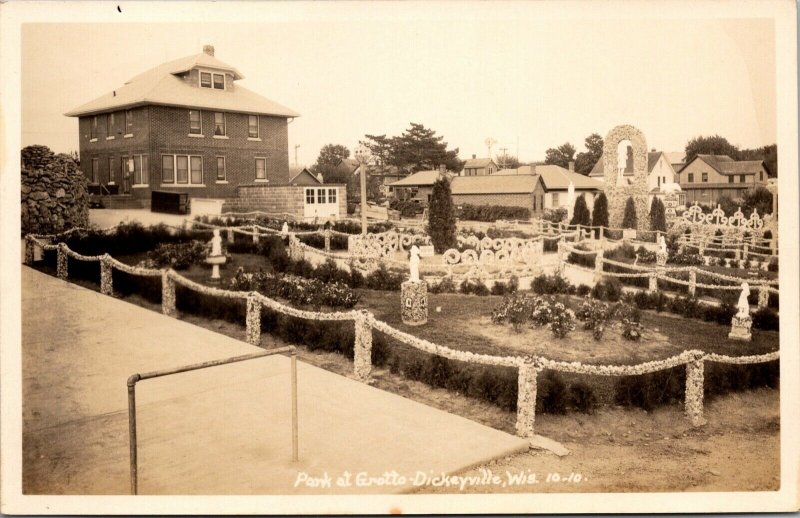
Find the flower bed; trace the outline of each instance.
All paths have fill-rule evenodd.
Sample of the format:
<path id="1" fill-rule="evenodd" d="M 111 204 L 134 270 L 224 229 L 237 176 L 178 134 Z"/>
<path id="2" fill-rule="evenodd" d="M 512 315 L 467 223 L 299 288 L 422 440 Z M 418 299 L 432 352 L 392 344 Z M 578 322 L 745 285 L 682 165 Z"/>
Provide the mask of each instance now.
<path id="1" fill-rule="evenodd" d="M 359 297 L 351 288 L 341 282 L 324 282 L 314 279 L 307 279 L 287 274 L 279 275 L 262 271 L 246 273 L 243 268 L 239 268 L 230 284 L 231 289 L 237 291 L 257 291 L 269 297 L 279 297 L 295 304 L 318 308 L 324 306 L 349 309 L 355 306 L 358 301 Z"/>

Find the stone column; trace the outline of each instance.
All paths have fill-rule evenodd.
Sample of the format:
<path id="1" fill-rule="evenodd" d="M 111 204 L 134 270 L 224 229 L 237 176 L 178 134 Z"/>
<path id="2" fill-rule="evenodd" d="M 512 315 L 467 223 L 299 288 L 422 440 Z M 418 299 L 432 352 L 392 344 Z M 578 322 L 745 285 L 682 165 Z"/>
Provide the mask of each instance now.
<path id="1" fill-rule="evenodd" d="M 595 260 L 594 277 L 594 282 L 598 283 L 602 281 L 603 271 L 603 263 L 604 253 L 603 249 L 598 249 Z"/>
<path id="2" fill-rule="evenodd" d="M 113 296 L 113 276 L 112 274 L 113 268 L 110 254 L 105 254 L 101 257 L 100 264 L 100 290 L 103 295 Z"/>
<path id="3" fill-rule="evenodd" d="M 57 253 L 57 276 L 59 279 L 66 280 L 68 279 L 68 258 L 66 250 L 66 244 L 62 242 L 58 244 Z"/>
<path id="4" fill-rule="evenodd" d="M 255 293 L 251 293 L 247 299 L 246 326 L 246 342 L 255 346 L 260 346 L 261 334 L 261 311 L 262 305 Z"/>
<path id="5" fill-rule="evenodd" d="M 694 359 L 686 364 L 685 406 L 685 411 L 691 422 L 692 426 L 703 426 L 706 422 L 703 416 L 704 406 L 704 364 L 701 352 Z"/>
<path id="6" fill-rule="evenodd" d="M 416 282 L 408 280 L 401 284 L 401 316 L 403 323 L 414 326 L 418 326 L 426 324 L 428 319 L 428 308 L 427 283 L 423 280 Z"/>
<path id="7" fill-rule="evenodd" d="M 538 370 L 532 358 L 526 357 L 518 370 L 518 393 L 516 427 L 516 434 L 521 437 L 528 438 L 535 436 L 535 418 Z"/>
<path id="8" fill-rule="evenodd" d="M 364 310 L 354 312 L 355 337 L 354 350 L 354 373 L 357 380 L 367 383 L 370 381 L 371 369 L 371 355 L 373 338 L 372 335 L 372 328 L 370 324 L 371 314 Z"/>
<path id="9" fill-rule="evenodd" d="M 176 307 L 175 282 L 171 275 L 171 270 L 162 270 L 162 313 L 169 316 L 174 316 L 176 312 Z"/>

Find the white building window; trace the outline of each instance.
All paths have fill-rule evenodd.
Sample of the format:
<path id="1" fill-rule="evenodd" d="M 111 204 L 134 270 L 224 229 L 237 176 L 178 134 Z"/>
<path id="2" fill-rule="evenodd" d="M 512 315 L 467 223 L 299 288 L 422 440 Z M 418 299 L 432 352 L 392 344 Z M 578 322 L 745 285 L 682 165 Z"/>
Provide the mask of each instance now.
<path id="1" fill-rule="evenodd" d="M 162 184 L 197 185 L 203 185 L 203 169 L 201 156 L 179 155 L 162 155 Z"/>
<path id="2" fill-rule="evenodd" d="M 337 191 L 335 188 L 331 188 L 329 189 L 328 190 L 328 202 L 331 203 L 337 203 Z"/>
<path id="3" fill-rule="evenodd" d="M 559 203 L 559 193 L 554 192 L 553 194 L 552 192 L 552 208 L 557 208 L 560 206 Z"/>
<path id="4" fill-rule="evenodd" d="M 215 126 L 214 133 L 215 136 L 226 136 L 226 125 L 225 114 L 221 112 L 214 112 L 214 122 Z"/>
<path id="5" fill-rule="evenodd" d="M 133 155 L 133 171 L 134 185 L 148 185 L 149 181 L 149 160 L 148 155 Z M 124 161 L 123 163 L 123 167 L 130 167 Z"/>
<path id="6" fill-rule="evenodd" d="M 256 115 L 249 115 L 248 120 L 248 136 L 252 138 L 259 138 L 259 117 Z"/>
<path id="7" fill-rule="evenodd" d="M 311 188 L 307 188 L 305 191 L 306 204 L 314 204 L 315 202 L 315 189 Z"/>
<path id="8" fill-rule="evenodd" d="M 319 204 L 323 204 L 327 203 L 326 198 L 326 189 L 322 188 L 318 189 L 317 190 L 317 201 Z"/>
<path id="9" fill-rule="evenodd" d="M 212 88 L 212 80 L 211 73 L 207 72 L 200 72 L 200 86 L 203 88 Z"/>
<path id="10" fill-rule="evenodd" d="M 189 110 L 189 133 L 195 135 L 202 135 L 202 129 L 201 110 Z"/>
<path id="11" fill-rule="evenodd" d="M 216 158 L 217 168 L 216 177 L 217 181 L 226 181 L 226 170 L 225 157 L 219 156 Z"/>

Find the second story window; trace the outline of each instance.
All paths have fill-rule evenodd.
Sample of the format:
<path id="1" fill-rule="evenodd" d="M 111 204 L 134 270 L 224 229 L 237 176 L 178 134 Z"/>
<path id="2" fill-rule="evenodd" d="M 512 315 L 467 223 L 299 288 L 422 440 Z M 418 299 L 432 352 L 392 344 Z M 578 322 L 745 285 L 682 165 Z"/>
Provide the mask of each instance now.
<path id="1" fill-rule="evenodd" d="M 200 72 L 200 88 L 210 88 L 224 90 L 225 88 L 225 78 L 224 74 L 215 73 L 207 72 Z"/>
<path id="2" fill-rule="evenodd" d="M 735 177 L 733 176 L 729 176 L 728 184 L 729 183 L 734 183 Z"/>
<path id="3" fill-rule="evenodd" d="M 107 115 L 106 122 L 107 123 L 106 134 L 107 138 L 113 138 L 114 134 L 114 128 L 115 122 L 114 113 L 110 113 Z"/>
<path id="4" fill-rule="evenodd" d="M 202 133 L 201 112 L 198 110 L 189 110 L 189 134 L 201 135 Z"/>
<path id="5" fill-rule="evenodd" d="M 125 115 L 125 135 L 133 135 L 133 110 L 126 110 Z"/>
<path id="6" fill-rule="evenodd" d="M 225 114 L 221 112 L 214 112 L 214 125 L 215 123 L 214 134 L 216 136 L 226 136 L 226 131 Z"/>
<path id="7" fill-rule="evenodd" d="M 740 175 L 740 183 L 744 183 L 746 182 L 746 178 L 745 175 Z"/>
<path id="8" fill-rule="evenodd" d="M 702 181 L 703 183 L 707 183 L 708 181 L 708 173 L 704 172 L 702 174 Z"/>
<path id="9" fill-rule="evenodd" d="M 96 139 L 98 135 L 98 116 L 94 116 L 91 122 L 90 137 L 92 139 Z"/>
<path id="10" fill-rule="evenodd" d="M 219 89 L 224 90 L 224 75 L 222 74 L 213 74 L 213 88 L 215 89 Z"/>
<path id="11" fill-rule="evenodd" d="M 257 115 L 250 115 L 248 119 L 248 136 L 251 138 L 259 138 L 259 119 Z"/>
<path id="12" fill-rule="evenodd" d="M 694 183 L 694 174 L 692 173 L 688 173 L 688 177 L 687 179 L 688 183 Z"/>
<path id="13" fill-rule="evenodd" d="M 216 157 L 217 165 L 217 181 L 226 181 L 226 176 L 225 157 Z"/>
<path id="14" fill-rule="evenodd" d="M 211 80 L 212 82 L 211 73 L 205 72 L 201 72 L 200 75 L 200 86 L 204 88 L 210 88 L 212 87 Z"/>

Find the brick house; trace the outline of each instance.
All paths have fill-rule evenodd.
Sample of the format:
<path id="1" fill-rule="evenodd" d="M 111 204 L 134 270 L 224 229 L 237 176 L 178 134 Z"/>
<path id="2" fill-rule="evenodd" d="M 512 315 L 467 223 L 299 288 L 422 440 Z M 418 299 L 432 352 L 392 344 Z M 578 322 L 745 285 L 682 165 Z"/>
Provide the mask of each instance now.
<path id="1" fill-rule="evenodd" d="M 717 204 L 720 197 L 725 196 L 735 200 L 741 199 L 747 190 L 760 186 L 766 186 L 769 175 L 763 161 L 759 160 L 747 161 L 736 161 L 726 155 L 710 155 L 700 154 L 687 163 L 675 176 L 677 182 L 686 194 L 686 205 L 696 203 L 713 206 Z"/>
<path id="2" fill-rule="evenodd" d="M 215 58 L 213 46 L 205 46 L 202 53 L 165 63 L 132 78 L 118 89 L 76 108 L 64 115 L 79 118 L 79 143 L 82 168 L 91 185 L 105 193 L 129 197 L 143 207 L 149 206 L 151 191 L 161 191 L 188 193 L 189 197 L 233 200 L 252 190 L 240 190 L 242 186 L 289 185 L 288 122 L 299 114 L 236 83 L 244 76 L 233 67 Z M 232 200 L 231 205 L 242 206 L 240 202 Z"/>

